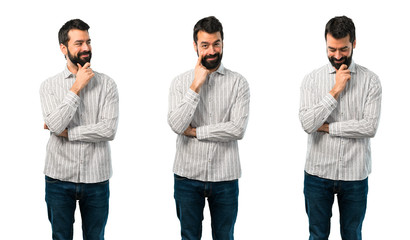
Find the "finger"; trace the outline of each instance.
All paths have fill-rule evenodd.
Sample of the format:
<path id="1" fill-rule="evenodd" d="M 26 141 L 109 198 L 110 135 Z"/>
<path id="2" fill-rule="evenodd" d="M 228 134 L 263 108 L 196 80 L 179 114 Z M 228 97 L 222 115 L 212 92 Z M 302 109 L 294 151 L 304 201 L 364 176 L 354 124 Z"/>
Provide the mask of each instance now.
<path id="1" fill-rule="evenodd" d="M 78 70 L 81 70 L 82 68 L 82 67 L 78 62 L 77 64 Z"/>
<path id="2" fill-rule="evenodd" d="M 83 68 L 87 69 L 88 68 L 90 67 L 90 62 L 88 62 L 84 64 Z"/>
<path id="3" fill-rule="evenodd" d="M 344 64 L 343 63 L 339 69 L 339 71 L 344 70 L 346 70 L 348 68 L 347 65 Z"/>
<path id="4" fill-rule="evenodd" d="M 348 69 L 344 69 L 346 70 L 339 70 L 340 74 L 346 75 L 350 75 L 351 71 Z"/>
<path id="5" fill-rule="evenodd" d="M 201 65 L 201 62 L 203 58 L 203 53 L 201 52 L 199 52 L 198 57 L 197 65 Z"/>

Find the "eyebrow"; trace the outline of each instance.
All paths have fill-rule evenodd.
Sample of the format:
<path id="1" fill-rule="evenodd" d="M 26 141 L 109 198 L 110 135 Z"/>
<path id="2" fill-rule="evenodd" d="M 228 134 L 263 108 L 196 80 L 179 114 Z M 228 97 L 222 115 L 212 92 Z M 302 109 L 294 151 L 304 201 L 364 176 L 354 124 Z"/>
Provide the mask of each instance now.
<path id="1" fill-rule="evenodd" d="M 344 47 L 338 49 L 330 46 L 328 46 L 328 49 L 335 50 L 344 50 L 350 48 L 348 46 L 344 46 Z"/>
<path id="2" fill-rule="evenodd" d="M 77 40 L 73 43 L 78 43 L 89 42 L 92 40 L 90 39 L 86 40 Z"/>
<path id="3" fill-rule="evenodd" d="M 209 42 L 203 41 L 199 44 L 211 44 Z M 221 42 L 221 40 L 219 39 L 217 40 L 213 43 L 213 44 Z"/>

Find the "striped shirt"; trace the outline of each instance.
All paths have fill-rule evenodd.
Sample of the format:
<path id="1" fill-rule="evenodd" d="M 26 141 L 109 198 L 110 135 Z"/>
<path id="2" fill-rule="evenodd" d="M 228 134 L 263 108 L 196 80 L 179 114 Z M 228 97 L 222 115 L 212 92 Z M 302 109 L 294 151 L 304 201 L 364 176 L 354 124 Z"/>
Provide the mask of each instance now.
<path id="1" fill-rule="evenodd" d="M 69 71 L 67 66 L 64 71 L 48 79 L 41 84 L 40 92 L 42 111 L 44 120 L 50 131 L 50 138 L 47 145 L 44 175 L 64 181 L 79 183 L 93 183 L 105 181 L 111 177 L 112 173 L 110 150 L 108 141 L 113 140 L 117 129 L 118 113 L 118 96 L 116 84 L 112 79 L 105 75 L 94 71 L 94 76 L 85 88 L 80 91 L 80 97 L 69 90 L 75 81 L 76 76 Z M 57 136 L 66 129 L 68 129 L 68 138 Z"/>
<path id="2" fill-rule="evenodd" d="M 217 182 L 238 179 L 241 175 L 238 146 L 238 140 L 243 138 L 248 121 L 250 96 L 248 83 L 241 75 L 225 68 L 221 65 L 218 70 L 210 74 L 198 94 L 189 88 L 194 78 L 194 70 L 183 73 L 174 79 L 170 87 L 169 102 L 168 122 L 174 132 L 178 134 L 177 138 L 176 155 L 173 169 L 175 174 L 195 180 Z M 182 134 L 190 125 L 196 129 L 197 138 L 188 137 Z"/>
<path id="3" fill-rule="evenodd" d="M 301 88 L 301 98 L 299 116 L 303 129 L 309 134 L 305 168 L 306 173 L 328 179 L 350 181 L 365 179 L 371 173 L 371 159 L 370 138 L 375 136 L 379 120 L 381 105 L 382 90 L 378 75 L 361 66 L 352 62 L 349 68 L 351 72 L 351 79 L 336 101 L 329 93 L 335 83 L 335 70 L 330 63 L 312 72 L 304 78 Z M 329 123 L 329 134 L 317 131 L 325 122 Z"/>

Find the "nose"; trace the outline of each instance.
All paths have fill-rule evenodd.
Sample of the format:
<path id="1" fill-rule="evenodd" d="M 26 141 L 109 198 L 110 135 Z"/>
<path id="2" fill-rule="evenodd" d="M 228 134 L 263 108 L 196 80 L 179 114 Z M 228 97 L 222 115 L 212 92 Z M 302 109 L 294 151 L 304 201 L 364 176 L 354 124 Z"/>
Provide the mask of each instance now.
<path id="1" fill-rule="evenodd" d="M 343 57 L 340 51 L 338 49 L 335 53 L 334 57 L 337 59 L 341 59 Z"/>
<path id="2" fill-rule="evenodd" d="M 91 45 L 88 43 L 83 43 L 82 46 L 82 51 L 90 51 L 91 49 Z"/>
<path id="3" fill-rule="evenodd" d="M 208 50 L 207 55 L 214 55 L 216 52 L 214 46 L 210 45 L 212 46 L 209 46 Z"/>

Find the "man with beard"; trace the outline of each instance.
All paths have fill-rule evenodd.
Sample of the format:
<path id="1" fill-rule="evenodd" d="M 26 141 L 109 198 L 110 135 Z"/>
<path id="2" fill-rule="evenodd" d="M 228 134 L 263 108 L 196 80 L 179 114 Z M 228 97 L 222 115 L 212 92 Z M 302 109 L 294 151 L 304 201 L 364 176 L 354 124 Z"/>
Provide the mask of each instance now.
<path id="1" fill-rule="evenodd" d="M 40 91 L 42 110 L 45 123 L 44 128 L 50 130 L 50 138 L 48 144 L 44 171 L 46 188 L 46 199 L 48 215 L 52 228 L 52 238 L 60 240 L 72 239 L 75 207 L 78 199 L 81 213 L 83 234 L 84 239 L 104 239 L 104 230 L 108 216 L 109 198 L 109 179 L 112 174 L 110 150 L 108 141 L 113 140 L 117 129 L 118 111 L 118 96 L 116 84 L 112 79 L 105 75 L 94 71 L 90 68 L 91 48 L 88 30 L 89 26 L 81 20 L 73 19 L 64 24 L 60 30 L 58 36 L 61 50 L 67 61 L 64 71 L 48 79 L 42 83 Z"/>
<path id="2" fill-rule="evenodd" d="M 174 194 L 177 213 L 181 226 L 181 235 L 184 240 L 195 240 L 201 238 L 202 231 L 203 209 L 207 198 L 211 216 L 213 239 L 224 240 L 233 239 L 234 229 L 238 207 L 238 179 L 241 173 L 237 140 L 242 139 L 244 135 L 248 119 L 249 109 L 249 89 L 247 81 L 241 75 L 226 68 L 221 64 L 223 49 L 223 31 L 221 23 L 214 17 L 209 17 L 199 20 L 194 27 L 194 49 L 198 56 L 198 60 L 194 69 L 177 76 L 173 81 L 170 88 L 168 122 L 174 132 L 178 133 L 176 155 L 174 165 Z"/>
<path id="3" fill-rule="evenodd" d="M 330 63 L 314 71 L 306 76 L 302 83 L 299 116 L 303 129 L 309 134 L 305 168 L 304 190 L 306 211 L 309 219 L 310 240 L 328 239 L 330 232 L 330 220 L 332 213 L 332 206 L 335 194 L 337 195 L 340 215 L 340 225 L 342 239 L 357 240 L 362 239 L 361 235 L 362 223 L 364 219 L 366 210 L 368 187 L 368 176 L 371 171 L 371 162 L 370 139 L 375 136 L 380 116 L 382 89 L 377 75 L 352 61 L 353 50 L 356 45 L 354 23 L 349 17 L 344 16 L 331 19 L 327 24 L 325 30 L 325 36 L 328 56 Z"/>

